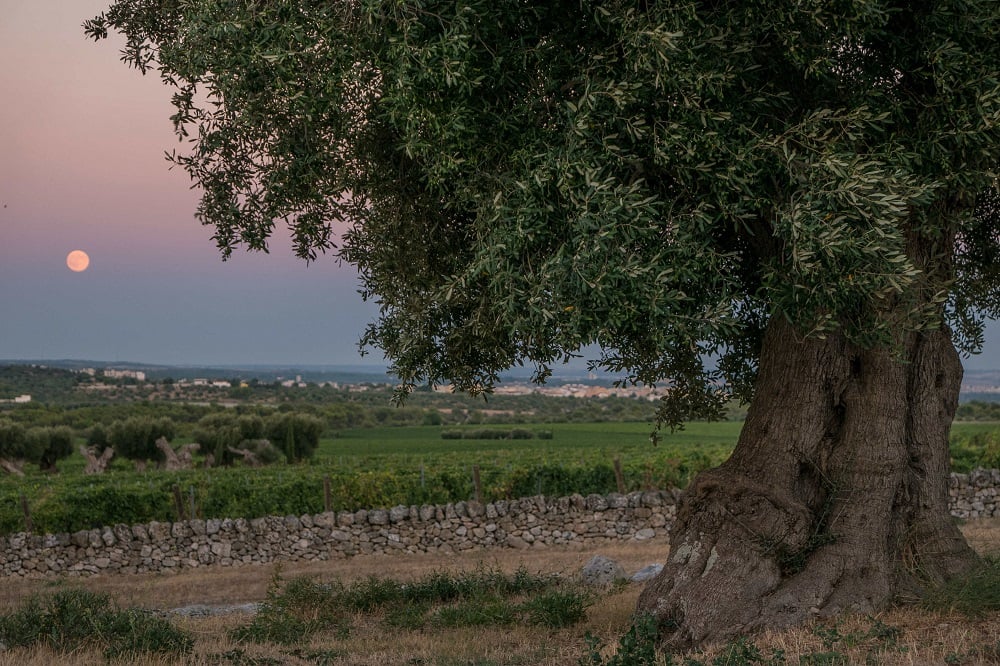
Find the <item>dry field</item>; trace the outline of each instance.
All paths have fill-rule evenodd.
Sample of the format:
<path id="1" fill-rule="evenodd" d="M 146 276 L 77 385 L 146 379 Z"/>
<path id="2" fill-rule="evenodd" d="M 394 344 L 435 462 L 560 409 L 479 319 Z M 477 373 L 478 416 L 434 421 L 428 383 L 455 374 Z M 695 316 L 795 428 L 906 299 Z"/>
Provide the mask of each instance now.
<path id="1" fill-rule="evenodd" d="M 356 615 L 347 634 L 323 633 L 295 647 L 234 643 L 226 632 L 248 621 L 247 615 L 235 614 L 202 618 L 177 618 L 175 622 L 196 636 L 194 652 L 181 660 L 153 657 L 127 662 L 136 664 L 251 665 L 303 664 L 440 666 L 575 665 L 588 653 L 585 634 L 597 636 L 606 646 L 602 654 L 611 655 L 619 637 L 628 629 L 639 585 L 631 585 L 605 594 L 590 608 L 585 621 L 568 629 L 524 627 L 402 630 L 385 626 L 379 614 Z M 1000 614 L 973 619 L 956 613 L 934 613 L 904 606 L 873 617 L 846 617 L 839 622 L 753 637 L 754 643 L 771 664 L 775 650 L 783 650 L 786 664 L 1000 664 Z M 575 549 L 547 549 L 526 551 L 482 551 L 444 556 L 374 556 L 311 564 L 285 565 L 280 572 L 285 579 L 300 575 L 348 582 L 373 576 L 408 581 L 436 571 L 467 571 L 484 566 L 512 573 L 521 566 L 532 572 L 575 574 L 591 556 L 599 553 L 617 559 L 630 573 L 665 556 L 665 543 L 644 543 Z M 194 604 L 237 604 L 263 600 L 274 570 L 272 566 L 214 569 L 168 575 L 143 575 L 64 580 L 5 580 L 0 590 L 0 612 L 7 612 L 31 595 L 70 585 L 109 593 L 123 607 L 169 609 Z M 105 663 L 100 651 L 84 651 L 68 654 L 38 649 L 0 652 L 0 665 L 74 664 L 84 665 Z M 979 521 L 962 528 L 970 542 L 981 554 L 1000 554 L 1000 521 Z M 754 662 L 722 660 L 720 648 L 686 656 L 705 664 L 738 664 Z M 883 627 L 898 628 L 888 639 Z M 673 657 L 676 664 L 684 664 L 684 657 Z"/>

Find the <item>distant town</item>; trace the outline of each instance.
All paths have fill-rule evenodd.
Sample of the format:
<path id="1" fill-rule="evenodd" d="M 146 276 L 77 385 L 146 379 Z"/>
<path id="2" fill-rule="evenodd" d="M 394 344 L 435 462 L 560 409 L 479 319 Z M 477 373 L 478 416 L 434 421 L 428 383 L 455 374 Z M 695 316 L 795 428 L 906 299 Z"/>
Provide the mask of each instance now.
<path id="1" fill-rule="evenodd" d="M 113 364 L 105 365 L 80 361 L 0 361 L 0 365 L 9 364 L 29 365 L 39 368 L 57 368 L 90 378 L 76 383 L 76 389 L 88 392 L 105 392 L 124 389 L 154 389 L 162 397 L 182 398 L 186 395 L 210 396 L 212 391 L 219 391 L 220 398 L 235 389 L 267 385 L 288 388 L 326 387 L 354 392 L 363 392 L 391 387 L 395 384 L 394 379 L 378 366 L 304 366 L 300 368 L 286 368 L 275 366 L 253 366 L 245 368 L 214 367 L 141 366 L 137 364 Z M 663 396 L 665 387 L 615 386 L 614 377 L 579 372 L 571 376 L 555 377 L 545 384 L 534 384 L 525 376 L 505 376 L 493 391 L 495 395 L 520 396 L 533 394 L 556 397 L 591 398 L 619 397 L 653 401 Z M 975 370 L 966 372 L 962 387 L 962 400 L 1000 400 L 1000 370 Z M 27 393 L 11 396 L 9 392 L 0 403 L 28 403 L 33 397 Z M 448 385 L 436 385 L 433 390 L 440 393 L 451 393 L 452 387 Z"/>

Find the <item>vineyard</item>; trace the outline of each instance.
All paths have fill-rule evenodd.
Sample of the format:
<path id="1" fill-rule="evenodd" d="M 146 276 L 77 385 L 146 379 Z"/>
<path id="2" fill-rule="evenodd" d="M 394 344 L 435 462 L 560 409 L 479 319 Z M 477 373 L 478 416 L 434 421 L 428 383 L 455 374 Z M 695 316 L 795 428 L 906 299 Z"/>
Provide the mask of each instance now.
<path id="1" fill-rule="evenodd" d="M 528 496 L 603 493 L 651 488 L 683 487 L 696 472 L 720 462 L 729 454 L 742 424 L 737 422 L 692 423 L 683 431 L 662 434 L 656 447 L 650 441 L 648 423 L 565 423 L 523 427 L 551 432 L 551 439 L 501 440 L 441 439 L 442 427 L 422 426 L 346 430 L 336 439 L 323 439 L 311 463 L 256 468 L 236 467 L 167 472 L 158 469 L 139 473 L 119 464 L 104 475 L 84 476 L 78 454 L 60 464 L 63 472 L 55 476 L 34 471 L 22 478 L 0 477 L 0 533 L 24 531 L 28 520 L 34 532 L 68 532 L 121 523 L 130 524 L 186 518 L 252 517 L 452 502 L 476 497 L 477 487 L 482 501 Z M 1000 464 L 1000 432 L 996 423 L 957 423 L 953 431 L 953 461 L 956 471 Z M 616 476 L 615 459 L 620 463 L 620 478 Z"/>

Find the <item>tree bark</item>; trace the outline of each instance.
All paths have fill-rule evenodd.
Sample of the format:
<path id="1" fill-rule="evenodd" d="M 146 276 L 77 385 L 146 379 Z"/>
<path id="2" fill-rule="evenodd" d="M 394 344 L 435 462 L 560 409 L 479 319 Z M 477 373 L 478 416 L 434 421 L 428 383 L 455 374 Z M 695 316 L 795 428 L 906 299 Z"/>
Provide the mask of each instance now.
<path id="1" fill-rule="evenodd" d="M 901 345 L 901 353 L 856 348 L 837 336 L 803 340 L 778 316 L 769 325 L 762 347 L 755 397 L 734 452 L 724 464 L 697 476 L 682 498 L 672 535 L 669 559 L 660 575 L 649 582 L 639 598 L 638 611 L 655 615 L 668 646 L 687 647 L 724 640 L 763 628 L 782 628 L 845 611 L 870 612 L 884 608 L 895 599 L 913 595 L 923 585 L 962 573 L 977 561 L 948 512 L 949 432 L 957 403 L 963 368 L 945 330 L 910 335 Z"/>
<path id="2" fill-rule="evenodd" d="M 111 459 L 114 455 L 114 450 L 110 447 L 106 447 L 101 455 L 97 457 L 97 447 L 87 447 L 81 444 L 78 449 L 85 459 L 86 463 L 84 474 L 89 475 L 104 473 Z"/>

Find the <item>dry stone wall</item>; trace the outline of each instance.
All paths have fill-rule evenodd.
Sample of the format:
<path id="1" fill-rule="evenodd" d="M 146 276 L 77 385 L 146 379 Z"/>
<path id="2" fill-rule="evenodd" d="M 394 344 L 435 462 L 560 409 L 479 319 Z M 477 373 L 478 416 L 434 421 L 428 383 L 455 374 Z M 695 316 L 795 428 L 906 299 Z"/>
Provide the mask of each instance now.
<path id="1" fill-rule="evenodd" d="M 990 518 L 1000 516 L 1000 506 L 998 506 L 998 497 L 1000 497 L 1000 470 L 992 469 L 990 470 L 974 470 L 968 474 L 952 474 L 949 488 L 951 513 L 956 518 L 967 519 Z"/>
<path id="2" fill-rule="evenodd" d="M 398 506 L 393 508 L 254 519 L 217 519 L 107 527 L 68 534 L 38 535 L 19 533 L 0 539 L 0 575 L 37 577 L 58 575 L 79 576 L 98 574 L 161 572 L 216 565 L 233 566 L 281 561 L 324 560 L 371 553 L 451 552 L 500 547 L 525 549 L 606 541 L 665 539 L 675 514 L 675 493 L 660 491 L 555 498 L 537 497 L 483 504 L 474 501 L 434 506 Z"/>
<path id="3" fill-rule="evenodd" d="M 20 533 L 0 538 L 0 575 L 29 577 L 158 572 L 210 566 L 235 566 L 282 561 L 325 560 L 375 553 L 451 552 L 491 548 L 525 549 L 574 544 L 656 539 L 665 541 L 676 513 L 677 492 L 650 491 L 634 493 L 553 498 L 537 497 L 483 504 L 473 501 L 442 505 L 409 506 L 311 515 L 246 519 L 217 519 L 107 527 L 68 534 L 37 535 Z M 1000 470 L 978 470 L 968 474 L 952 474 L 950 490 L 951 512 L 957 518 L 972 519 L 999 516 Z"/>

